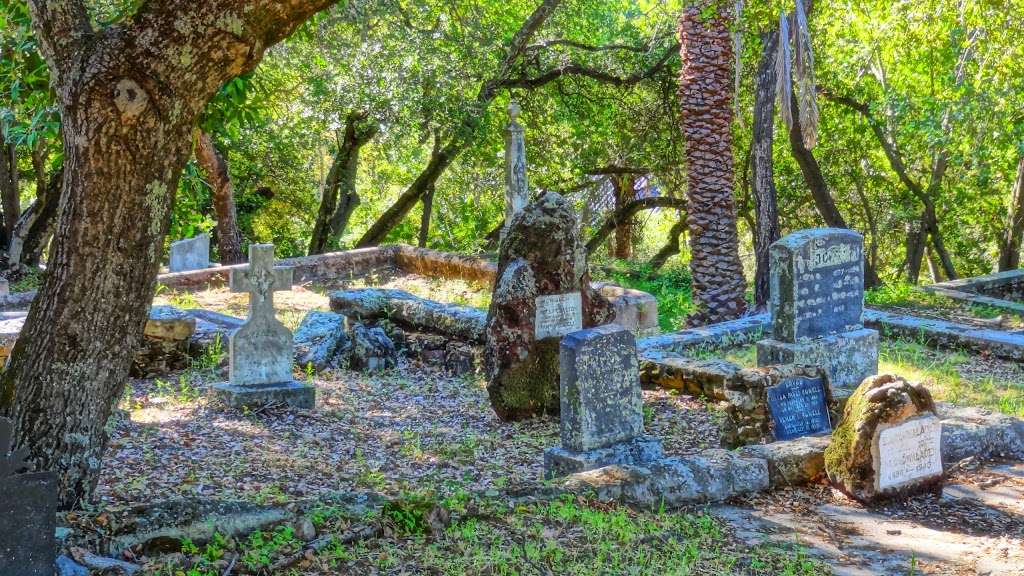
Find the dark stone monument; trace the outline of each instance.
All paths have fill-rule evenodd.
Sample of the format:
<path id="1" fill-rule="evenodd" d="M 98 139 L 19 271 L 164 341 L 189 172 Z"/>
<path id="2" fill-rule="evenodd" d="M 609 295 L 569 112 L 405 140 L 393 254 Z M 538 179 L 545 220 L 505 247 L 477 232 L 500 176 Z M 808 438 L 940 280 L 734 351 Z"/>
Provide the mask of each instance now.
<path id="1" fill-rule="evenodd" d="M 662 454 L 660 440 L 643 435 L 643 413 L 635 339 L 631 332 L 617 325 L 604 325 L 571 333 L 561 339 L 560 362 L 561 448 L 549 448 L 545 453 L 545 474 L 549 478 L 615 464 L 643 464 L 660 458 Z"/>
<path id="2" fill-rule="evenodd" d="M 774 437 L 778 440 L 788 440 L 800 437 L 831 432 L 831 425 L 828 410 L 825 379 L 821 377 L 795 377 L 782 380 L 778 385 L 767 388 L 767 401 L 772 420 Z"/>
<path id="3" fill-rule="evenodd" d="M 28 467 L 25 461 L 28 453 L 25 449 L 10 452 L 13 436 L 13 422 L 0 417 L 0 573 L 4 576 L 53 576 L 56 553 L 55 537 L 57 502 L 57 475 L 51 472 L 31 473 L 19 473 Z"/>
<path id="4" fill-rule="evenodd" d="M 771 288 L 772 338 L 760 341 L 757 346 L 758 365 L 797 364 L 822 366 L 826 370 L 832 387 L 851 389 L 860 384 L 863 379 L 877 373 L 878 359 L 878 332 L 863 327 L 863 238 L 859 233 L 846 229 L 823 228 L 800 231 L 783 238 L 771 246 Z"/>

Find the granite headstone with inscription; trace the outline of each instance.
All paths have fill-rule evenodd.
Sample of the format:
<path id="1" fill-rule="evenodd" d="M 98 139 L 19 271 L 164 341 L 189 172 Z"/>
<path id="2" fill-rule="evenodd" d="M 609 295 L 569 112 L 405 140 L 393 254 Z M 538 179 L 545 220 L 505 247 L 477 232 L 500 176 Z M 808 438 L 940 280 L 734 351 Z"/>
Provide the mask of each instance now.
<path id="1" fill-rule="evenodd" d="M 567 334 L 560 343 L 560 425 L 561 447 L 545 450 L 545 474 L 549 478 L 615 464 L 642 464 L 662 457 L 661 444 L 656 438 L 643 435 L 643 404 L 640 386 L 635 338 L 631 332 L 617 325 L 604 325 Z"/>
<path id="2" fill-rule="evenodd" d="M 292 272 L 290 268 L 274 267 L 274 246 L 269 244 L 250 244 L 250 263 L 246 268 L 230 270 L 230 285 L 233 292 L 248 292 L 250 296 L 250 309 L 247 321 L 229 336 L 229 382 L 214 385 L 215 392 L 228 405 L 238 407 L 281 402 L 295 407 L 313 409 L 315 402 L 315 391 L 312 386 L 295 381 L 292 376 L 293 342 L 291 331 L 276 319 L 273 301 L 273 292 L 291 289 Z"/>
<path id="3" fill-rule="evenodd" d="M 58 486 L 56 474 L 51 472 L 18 473 L 26 469 L 27 450 L 11 451 L 13 434 L 13 421 L 0 417 L 0 574 L 7 576 L 51 576 L 54 572 L 54 564 L 56 557 L 56 545 L 55 536 Z"/>
<path id="4" fill-rule="evenodd" d="M 772 420 L 773 433 L 776 440 L 787 440 L 805 436 L 831 432 L 831 424 L 828 409 L 826 389 L 827 384 L 822 377 L 791 377 L 783 380 L 777 385 L 767 388 L 766 392 L 768 405 Z"/>
<path id="5" fill-rule="evenodd" d="M 890 374 L 884 374 L 866 379 L 847 401 L 842 418 L 834 431 L 831 442 L 825 453 L 825 469 L 834 486 L 859 501 L 867 502 L 924 492 L 937 492 L 941 490 L 943 479 L 941 451 L 941 427 L 931 395 L 925 387 Z"/>
<path id="6" fill-rule="evenodd" d="M 584 246 L 579 236 L 576 217 L 568 202 L 556 193 L 548 192 L 513 216 L 500 244 L 497 274 L 485 328 L 484 362 L 490 400 L 497 415 L 504 420 L 516 420 L 543 414 L 557 414 L 559 410 L 559 338 L 572 331 L 608 323 L 615 317 L 611 305 L 591 287 Z"/>
<path id="7" fill-rule="evenodd" d="M 799 231 L 784 238 L 771 245 L 770 307 L 772 316 L 772 337 L 759 342 L 757 348 L 758 365 L 793 364 L 818 365 L 826 369 L 832 388 L 854 388 L 865 378 L 877 373 L 878 333 L 863 326 L 863 237 L 853 230 L 824 228 Z"/>

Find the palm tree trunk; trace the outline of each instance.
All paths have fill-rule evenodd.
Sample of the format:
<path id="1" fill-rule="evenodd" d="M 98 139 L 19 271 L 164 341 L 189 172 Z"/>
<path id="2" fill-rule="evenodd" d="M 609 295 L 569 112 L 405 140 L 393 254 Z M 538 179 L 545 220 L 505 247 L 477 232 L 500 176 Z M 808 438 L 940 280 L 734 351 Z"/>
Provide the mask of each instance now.
<path id="1" fill-rule="evenodd" d="M 738 237 L 733 189 L 734 184 L 731 124 L 732 118 L 733 85 L 732 80 L 733 53 L 730 29 L 732 22 L 731 8 L 711 0 L 702 0 L 684 9 L 679 25 L 681 69 L 679 90 L 688 177 L 688 223 L 695 312 L 687 321 L 692 325 L 719 322 L 741 316 L 746 310 L 745 292 L 746 284 L 738 251 Z M 709 19 L 702 11 L 717 6 L 715 13 Z"/>

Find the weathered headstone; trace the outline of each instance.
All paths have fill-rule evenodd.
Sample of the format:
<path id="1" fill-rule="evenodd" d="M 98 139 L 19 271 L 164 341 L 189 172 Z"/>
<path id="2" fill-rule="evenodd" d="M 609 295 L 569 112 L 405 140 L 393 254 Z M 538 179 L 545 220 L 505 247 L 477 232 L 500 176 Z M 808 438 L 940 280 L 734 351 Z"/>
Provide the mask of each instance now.
<path id="1" fill-rule="evenodd" d="M 273 304 L 273 291 L 291 290 L 292 268 L 273 267 L 274 249 L 272 244 L 255 244 L 250 246 L 250 263 L 246 268 L 230 270 L 230 287 L 233 292 L 248 292 L 250 296 L 250 310 L 247 322 L 231 334 L 229 340 L 229 382 L 213 386 L 219 397 L 229 405 L 237 407 L 276 402 L 283 402 L 295 407 L 311 409 L 315 403 L 315 391 L 313 387 L 296 381 L 292 378 L 293 342 L 291 331 L 277 320 Z"/>
<path id="2" fill-rule="evenodd" d="M 605 325 L 570 333 L 561 339 L 560 360 L 561 447 L 545 450 L 545 474 L 549 478 L 615 464 L 643 464 L 660 458 L 662 454 L 660 440 L 643 435 L 643 408 L 635 340 L 631 332 L 617 325 Z"/>
<path id="3" fill-rule="evenodd" d="M 926 387 L 889 374 L 885 374 L 866 379 L 847 401 L 842 419 L 834 431 L 831 442 L 825 453 L 825 469 L 832 484 L 845 493 L 862 502 L 871 502 L 887 498 L 941 490 L 943 478 L 941 451 L 941 423 L 937 417 L 933 400 Z"/>
<path id="4" fill-rule="evenodd" d="M 516 420 L 542 414 L 557 414 L 559 410 L 559 337 L 574 329 L 597 326 L 611 321 L 613 314 L 610 304 L 591 287 L 587 270 L 585 249 L 579 237 L 576 217 L 567 201 L 557 194 L 548 192 L 513 217 L 500 246 L 497 274 L 485 328 L 485 366 L 491 402 L 498 416 L 504 420 Z"/>
<path id="5" fill-rule="evenodd" d="M 771 288 L 772 338 L 759 341 L 757 347 L 758 365 L 797 364 L 822 366 L 828 374 L 832 388 L 854 388 L 865 378 L 878 372 L 878 332 L 863 327 L 863 237 L 853 230 L 825 228 L 799 231 L 780 240 L 771 246 Z"/>
<path id="6" fill-rule="evenodd" d="M 31 473 L 17 473 L 27 468 L 25 461 L 27 450 L 11 451 L 13 434 L 13 421 L 0 417 L 0 574 L 7 576 L 51 576 L 54 572 L 56 549 L 57 474 L 51 472 Z"/>
<path id="7" fill-rule="evenodd" d="M 523 127 L 517 123 L 517 119 L 520 113 L 520 106 L 514 101 L 509 104 L 508 112 L 510 121 L 505 133 L 505 164 L 506 168 L 505 179 L 505 225 L 503 229 L 503 234 L 508 228 L 514 215 L 520 211 L 527 205 L 529 196 L 528 187 L 524 133 Z"/>
<path id="8" fill-rule="evenodd" d="M 805 436 L 831 432 L 831 425 L 828 410 L 826 388 L 827 384 L 823 377 L 795 377 L 787 378 L 766 390 L 767 402 L 772 419 L 774 436 L 778 440 L 787 440 Z"/>
<path id="9" fill-rule="evenodd" d="M 206 268 L 210 266 L 209 254 L 210 246 L 210 236 L 206 233 L 202 233 L 191 238 L 179 240 L 171 243 L 170 248 L 169 268 L 170 272 L 179 272 Z"/>

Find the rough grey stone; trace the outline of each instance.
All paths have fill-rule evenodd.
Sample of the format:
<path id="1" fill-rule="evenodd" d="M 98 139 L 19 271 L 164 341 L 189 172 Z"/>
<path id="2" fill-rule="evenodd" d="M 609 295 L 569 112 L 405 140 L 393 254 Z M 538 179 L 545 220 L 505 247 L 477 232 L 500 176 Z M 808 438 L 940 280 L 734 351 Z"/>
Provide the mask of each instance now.
<path id="1" fill-rule="evenodd" d="M 769 485 L 769 474 L 766 460 L 758 458 L 745 458 L 727 450 L 704 450 L 696 456 L 660 459 L 647 466 L 613 465 L 567 476 L 561 483 L 571 493 L 590 493 L 601 500 L 614 500 L 644 508 L 674 507 L 697 502 L 707 502 L 723 500 L 737 495 L 765 490 Z"/>
<path id="2" fill-rule="evenodd" d="M 770 339 L 757 342 L 757 362 L 759 366 L 786 364 L 817 365 L 825 369 L 833 389 L 844 388 L 855 388 L 866 378 L 877 373 L 878 367 L 878 346 L 879 336 L 876 331 L 867 328 L 793 343 Z"/>
<path id="3" fill-rule="evenodd" d="M 78 564 L 68 557 L 64 555 L 59 555 L 56 560 L 56 565 L 58 576 L 89 576 L 90 572 L 87 568 Z"/>
<path id="4" fill-rule="evenodd" d="M 585 451 L 575 451 L 559 447 L 550 448 L 545 451 L 544 456 L 545 477 L 549 479 L 612 465 L 644 465 L 663 457 L 662 445 L 659 439 L 649 436 L 640 436 L 633 439 L 608 446 Z"/>
<path id="5" fill-rule="evenodd" d="M 1024 459 L 1024 420 L 975 407 L 961 407 L 945 404 L 938 407 L 939 414 L 943 421 L 942 428 L 942 458 L 947 465 L 969 457 L 976 457 L 981 459 L 1002 458 Z"/>
<path id="6" fill-rule="evenodd" d="M 563 448 L 580 452 L 601 448 L 636 438 L 643 432 L 642 394 L 640 389 L 635 342 L 632 333 L 617 325 L 605 325 L 571 333 L 562 338 L 560 346 L 560 370 L 561 442 Z"/>
<path id="7" fill-rule="evenodd" d="M 310 311 L 293 334 L 293 345 L 296 364 L 302 369 L 310 365 L 317 371 L 323 370 L 336 365 L 339 357 L 345 355 L 350 347 L 349 339 L 345 331 L 346 320 L 344 316 L 330 312 L 318 311 Z"/>
<path id="8" fill-rule="evenodd" d="M 351 340 L 350 368 L 357 370 L 378 371 L 395 367 L 397 363 L 397 351 L 392 341 L 380 327 L 369 327 L 356 323 L 351 326 L 350 336 Z"/>
<path id="9" fill-rule="evenodd" d="M 475 308 L 441 303 L 418 297 L 401 290 L 391 289 L 358 289 L 331 292 L 330 305 L 332 310 L 353 319 L 362 320 L 376 320 L 385 319 L 410 329 L 441 334 L 453 338 L 475 342 L 482 342 L 487 312 Z"/>
<path id="10" fill-rule="evenodd" d="M 195 331 L 197 321 L 188 313 L 173 306 L 165 305 L 153 305 L 150 310 L 149 317 L 144 328 L 144 337 L 148 338 L 179 341 L 189 339 Z"/>
<path id="11" fill-rule="evenodd" d="M 863 297 L 863 237 L 857 232 L 847 229 L 824 228 L 798 231 L 783 238 L 770 246 L 771 292 L 770 309 L 773 320 L 773 338 L 785 342 L 795 342 L 805 338 L 814 338 L 856 330 L 862 327 Z"/>
<path id="12" fill-rule="evenodd" d="M 1024 334 L 1008 332 L 930 318 L 922 318 L 906 315 L 899 315 L 877 310 L 866 310 L 864 315 L 865 323 L 882 331 L 887 335 L 900 335 L 917 340 L 924 339 L 929 345 L 954 350 L 970 350 L 978 353 L 989 354 L 1006 359 L 1019 361 L 1024 360 Z"/>
<path id="13" fill-rule="evenodd" d="M 169 269 L 171 273 L 208 268 L 210 266 L 209 255 L 210 236 L 206 232 L 192 238 L 179 240 L 171 243 L 170 248 Z"/>
<path id="14" fill-rule="evenodd" d="M 770 443 L 744 446 L 737 451 L 741 456 L 764 459 L 768 465 L 771 487 L 775 488 L 807 484 L 825 475 L 824 460 L 824 452 L 830 441 L 829 436 L 806 436 L 797 439 Z"/>
<path id="15" fill-rule="evenodd" d="M 315 403 L 314 387 L 292 380 L 292 333 L 276 318 L 273 303 L 273 291 L 290 289 L 292 277 L 290 268 L 273 268 L 274 246 L 254 244 L 250 246 L 250 265 L 245 268 L 232 268 L 230 281 L 232 292 L 250 292 L 250 308 L 248 320 L 229 336 L 229 382 L 214 386 L 215 393 L 228 405 L 234 407 L 251 406 L 272 402 L 281 402 L 300 408 L 312 408 Z"/>
<path id="16" fill-rule="evenodd" d="M 58 477 L 52 472 L 17 473 L 26 467 L 27 450 L 21 449 L 12 452 L 13 444 L 13 421 L 0 417 L 0 574 L 24 576 L 51 576 L 54 570 Z"/>
<path id="17" fill-rule="evenodd" d="M 151 307 L 149 318 L 144 328 L 144 337 L 139 350 L 134 355 L 130 374 L 135 377 L 149 377 L 167 374 L 175 370 L 187 368 L 191 361 L 190 350 L 190 340 L 196 329 L 196 319 L 186 312 L 172 306 L 159 305 Z"/>

